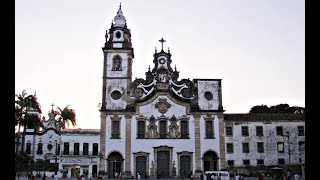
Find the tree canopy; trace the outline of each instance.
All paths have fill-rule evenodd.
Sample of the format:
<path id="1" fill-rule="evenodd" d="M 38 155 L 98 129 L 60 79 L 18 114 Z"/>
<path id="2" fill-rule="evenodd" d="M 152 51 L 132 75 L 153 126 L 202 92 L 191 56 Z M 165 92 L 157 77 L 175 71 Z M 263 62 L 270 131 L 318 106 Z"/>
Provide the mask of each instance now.
<path id="1" fill-rule="evenodd" d="M 302 113 L 306 110 L 305 109 L 304 107 L 294 106 L 290 106 L 287 104 L 280 104 L 273 106 L 267 107 L 269 106 L 265 105 L 261 104 L 263 105 L 258 105 L 254 106 L 250 109 L 249 113 Z"/>

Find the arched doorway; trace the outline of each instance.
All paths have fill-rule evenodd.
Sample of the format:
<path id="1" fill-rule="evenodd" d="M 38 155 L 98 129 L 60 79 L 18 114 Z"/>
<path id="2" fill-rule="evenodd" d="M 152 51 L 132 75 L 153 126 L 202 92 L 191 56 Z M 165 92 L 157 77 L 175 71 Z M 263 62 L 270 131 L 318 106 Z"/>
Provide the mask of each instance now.
<path id="1" fill-rule="evenodd" d="M 108 163 L 108 177 L 111 178 L 118 178 L 119 175 L 122 170 L 123 159 L 121 154 L 117 152 L 112 152 L 108 157 L 107 161 Z"/>
<path id="2" fill-rule="evenodd" d="M 203 157 L 203 166 L 204 172 L 207 171 L 217 171 L 218 169 L 218 158 L 217 154 L 213 151 L 209 151 L 205 153 Z"/>

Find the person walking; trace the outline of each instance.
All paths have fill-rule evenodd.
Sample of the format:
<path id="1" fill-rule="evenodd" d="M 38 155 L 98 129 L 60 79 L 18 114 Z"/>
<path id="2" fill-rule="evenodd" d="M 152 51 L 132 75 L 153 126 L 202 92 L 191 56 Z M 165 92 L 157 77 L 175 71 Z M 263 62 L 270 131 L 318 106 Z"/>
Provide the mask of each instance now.
<path id="1" fill-rule="evenodd" d="M 299 180 L 299 176 L 296 172 L 294 175 L 294 180 Z"/>
<path id="2" fill-rule="evenodd" d="M 141 177 L 139 173 L 137 173 L 137 180 L 140 180 Z"/>

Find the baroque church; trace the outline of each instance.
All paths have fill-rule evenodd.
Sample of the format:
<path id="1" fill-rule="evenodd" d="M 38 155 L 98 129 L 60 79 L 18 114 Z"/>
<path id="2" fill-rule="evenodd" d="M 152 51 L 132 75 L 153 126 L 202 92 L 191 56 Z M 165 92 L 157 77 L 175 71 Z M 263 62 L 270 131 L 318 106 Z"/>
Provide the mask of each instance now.
<path id="1" fill-rule="evenodd" d="M 131 40 L 131 32 L 128 26 L 120 5 L 119 9 L 111 24 L 111 28 L 105 32 L 106 42 L 102 48 L 104 56 L 103 71 L 102 104 L 100 109 L 101 117 L 100 142 L 100 171 L 104 171 L 110 178 L 114 178 L 121 174 L 123 178 L 135 178 L 138 172 L 142 178 L 148 177 L 153 178 L 164 178 L 187 177 L 192 175 L 196 178 L 204 171 L 225 169 L 226 163 L 225 157 L 223 111 L 221 85 L 221 79 L 179 79 L 179 72 L 176 67 L 172 67 L 171 52 L 163 49 L 164 38 L 160 38 L 161 48 L 159 53 L 156 49 L 153 58 L 153 69 L 149 67 L 145 74 L 145 78 L 132 79 L 132 74 L 134 54 L 133 42 Z"/>

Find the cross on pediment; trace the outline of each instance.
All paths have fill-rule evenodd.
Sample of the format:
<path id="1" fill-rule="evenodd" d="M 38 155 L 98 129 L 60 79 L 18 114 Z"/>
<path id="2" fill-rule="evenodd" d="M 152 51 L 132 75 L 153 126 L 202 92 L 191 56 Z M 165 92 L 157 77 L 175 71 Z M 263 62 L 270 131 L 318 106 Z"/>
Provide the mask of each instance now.
<path id="1" fill-rule="evenodd" d="M 159 41 L 162 43 L 162 51 L 163 49 L 163 43 L 166 42 L 162 37 Z"/>

